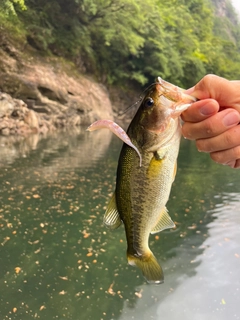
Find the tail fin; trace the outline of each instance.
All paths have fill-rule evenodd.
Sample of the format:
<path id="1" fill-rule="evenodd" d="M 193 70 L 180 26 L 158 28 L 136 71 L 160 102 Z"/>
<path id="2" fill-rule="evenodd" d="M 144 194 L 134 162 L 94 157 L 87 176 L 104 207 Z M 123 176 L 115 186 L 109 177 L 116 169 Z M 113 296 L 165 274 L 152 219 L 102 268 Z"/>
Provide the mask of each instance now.
<path id="1" fill-rule="evenodd" d="M 164 281 L 163 271 L 157 260 L 151 251 L 150 253 L 147 257 L 145 256 L 141 256 L 137 257 L 130 254 L 129 253 L 127 254 L 128 262 L 130 265 L 139 267 L 141 270 L 148 283 L 157 284 L 163 283 Z"/>

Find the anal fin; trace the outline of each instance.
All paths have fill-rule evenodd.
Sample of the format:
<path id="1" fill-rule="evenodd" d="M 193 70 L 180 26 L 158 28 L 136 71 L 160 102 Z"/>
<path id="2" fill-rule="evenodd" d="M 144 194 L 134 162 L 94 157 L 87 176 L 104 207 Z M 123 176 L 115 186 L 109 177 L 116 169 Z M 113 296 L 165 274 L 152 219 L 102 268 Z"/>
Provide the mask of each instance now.
<path id="1" fill-rule="evenodd" d="M 175 227 L 175 225 L 173 221 L 172 220 L 169 215 L 166 207 L 164 207 L 164 208 L 160 215 L 159 219 L 156 224 L 154 228 L 152 229 L 151 234 L 153 234 L 157 233 L 166 229 Z"/>
<path id="2" fill-rule="evenodd" d="M 121 225 L 122 221 L 119 214 L 117 207 L 116 200 L 115 191 L 107 207 L 106 211 L 104 215 L 103 221 L 106 226 L 111 229 L 116 229 Z"/>

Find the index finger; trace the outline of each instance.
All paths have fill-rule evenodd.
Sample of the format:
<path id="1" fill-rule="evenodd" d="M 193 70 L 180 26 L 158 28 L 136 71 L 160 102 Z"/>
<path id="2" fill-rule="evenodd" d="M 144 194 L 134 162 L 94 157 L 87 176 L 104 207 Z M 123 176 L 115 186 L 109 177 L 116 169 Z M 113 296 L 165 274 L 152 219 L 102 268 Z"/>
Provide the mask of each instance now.
<path id="1" fill-rule="evenodd" d="M 215 114 L 219 111 L 219 105 L 217 101 L 213 99 L 207 99 L 203 100 L 200 100 L 196 102 L 193 103 L 187 110 L 183 112 L 181 116 L 183 121 L 188 122 L 197 123 L 195 122 L 200 122 L 211 116 Z"/>
<path id="2" fill-rule="evenodd" d="M 214 75 L 210 74 L 203 77 L 194 87 L 190 89 L 193 96 L 199 99 L 203 99 L 210 98 L 217 100 L 221 107 L 230 107 L 235 109 L 240 112 L 240 80 L 234 81 L 230 81 L 224 78 Z"/>

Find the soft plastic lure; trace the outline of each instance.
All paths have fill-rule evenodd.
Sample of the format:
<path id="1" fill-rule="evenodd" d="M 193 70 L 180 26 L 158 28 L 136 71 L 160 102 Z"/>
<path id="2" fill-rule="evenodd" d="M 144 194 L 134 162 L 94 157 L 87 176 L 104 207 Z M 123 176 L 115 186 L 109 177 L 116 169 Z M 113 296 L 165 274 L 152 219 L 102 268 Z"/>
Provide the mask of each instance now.
<path id="1" fill-rule="evenodd" d="M 136 146 L 132 143 L 126 132 L 125 132 L 123 128 L 121 128 L 118 124 L 111 120 L 102 119 L 104 120 L 99 120 L 91 124 L 87 129 L 87 131 L 92 131 L 104 128 L 106 128 L 113 132 L 116 135 L 125 143 L 134 149 L 137 153 L 140 159 L 140 168 L 142 164 L 142 157 L 139 151 Z"/>

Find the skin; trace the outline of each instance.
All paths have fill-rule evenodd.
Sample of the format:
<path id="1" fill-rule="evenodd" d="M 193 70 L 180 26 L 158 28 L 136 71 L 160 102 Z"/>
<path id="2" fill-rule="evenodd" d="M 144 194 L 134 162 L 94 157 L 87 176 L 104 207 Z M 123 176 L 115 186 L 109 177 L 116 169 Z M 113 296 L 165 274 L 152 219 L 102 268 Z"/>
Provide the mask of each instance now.
<path id="1" fill-rule="evenodd" d="M 199 151 L 209 153 L 211 157 L 215 162 L 235 168 L 240 168 L 240 85 L 240 81 L 232 81 L 213 75 L 206 75 L 193 87 L 187 90 L 186 93 L 195 97 L 200 100 L 193 103 L 187 110 L 182 113 L 182 118 L 184 122 L 182 129 L 183 136 L 188 139 L 192 140 L 196 140 L 196 145 Z"/>

